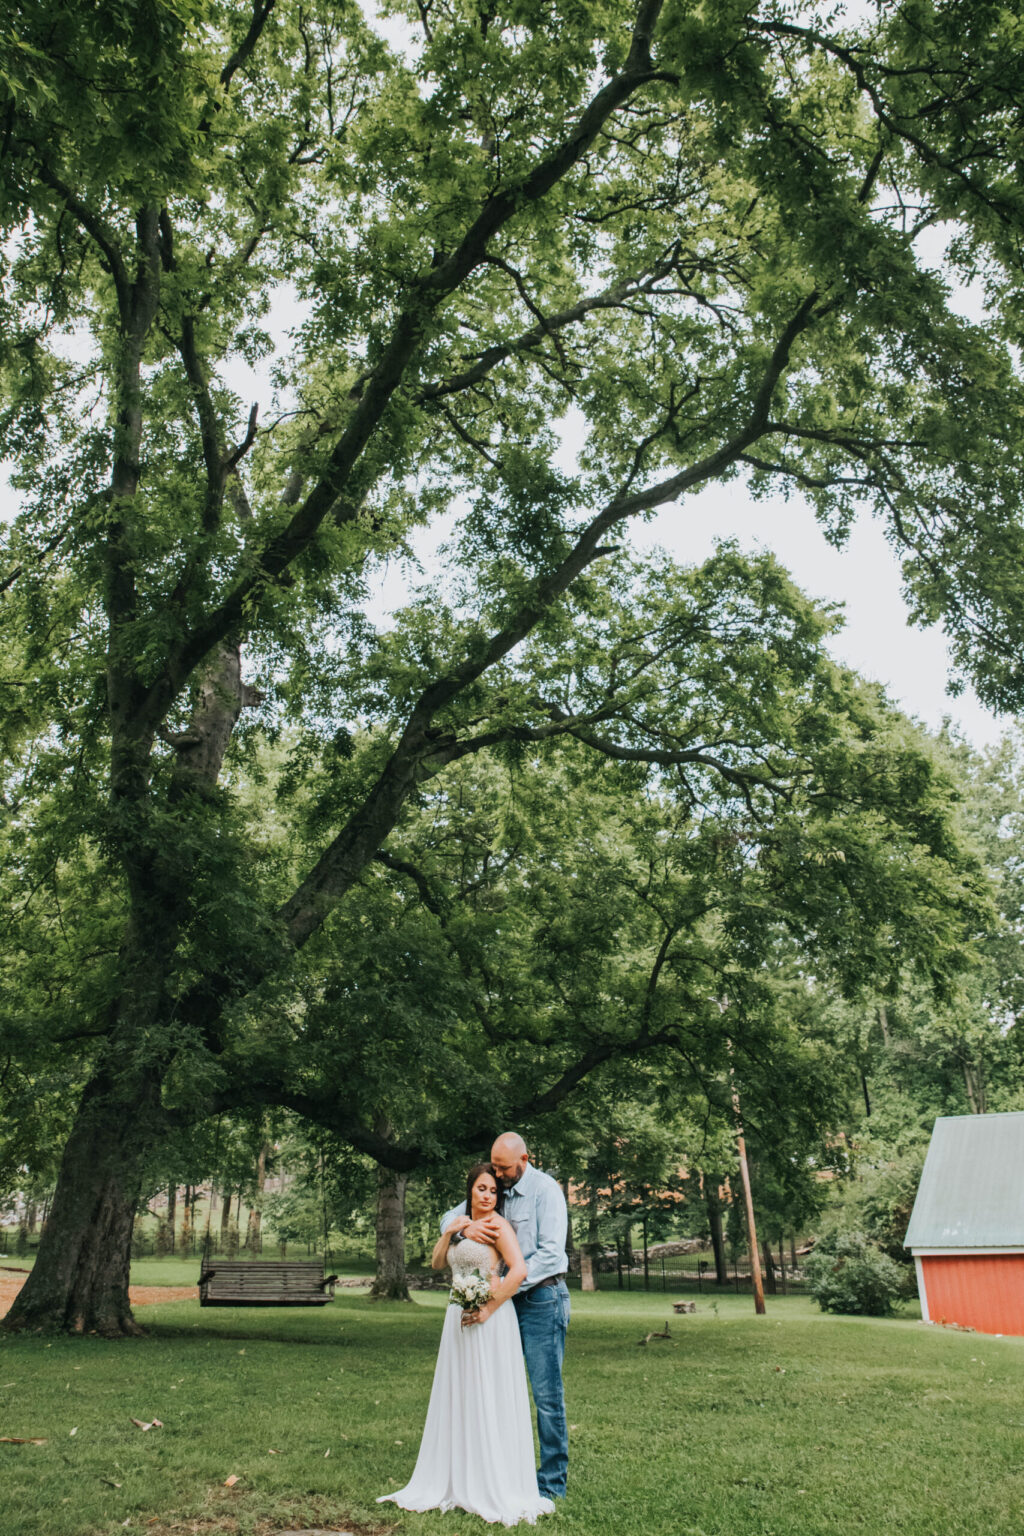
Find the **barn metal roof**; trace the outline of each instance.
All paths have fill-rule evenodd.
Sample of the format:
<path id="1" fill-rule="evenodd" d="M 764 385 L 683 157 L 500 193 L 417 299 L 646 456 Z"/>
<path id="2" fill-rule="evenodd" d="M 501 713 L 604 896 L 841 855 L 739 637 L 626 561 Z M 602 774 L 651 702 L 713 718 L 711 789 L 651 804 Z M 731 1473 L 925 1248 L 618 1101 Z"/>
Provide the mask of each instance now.
<path id="1" fill-rule="evenodd" d="M 914 1249 L 947 1248 L 1024 1247 L 1024 1112 L 937 1118 L 904 1244 Z"/>

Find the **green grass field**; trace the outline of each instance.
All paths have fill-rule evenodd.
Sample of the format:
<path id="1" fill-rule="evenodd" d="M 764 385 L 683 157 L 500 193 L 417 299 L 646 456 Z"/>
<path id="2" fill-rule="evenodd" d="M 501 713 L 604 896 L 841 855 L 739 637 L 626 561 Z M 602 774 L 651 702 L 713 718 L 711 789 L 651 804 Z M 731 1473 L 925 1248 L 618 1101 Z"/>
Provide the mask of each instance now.
<path id="1" fill-rule="evenodd" d="M 915 1319 L 880 1321 L 825 1317 L 803 1298 L 779 1299 L 757 1320 L 747 1297 L 698 1302 L 698 1314 L 672 1319 L 673 1343 L 636 1344 L 670 1314 L 665 1298 L 634 1293 L 575 1296 L 566 1374 L 571 1436 L 571 1497 L 541 1528 L 587 1536 L 819 1536 L 898 1532 L 913 1536 L 1017 1536 L 1024 1524 L 1024 1341 L 928 1329 Z M 20 1536 L 80 1536 L 84 1533 L 259 1532 L 314 1525 L 416 1536 L 472 1536 L 488 1527 L 465 1514 L 407 1515 L 373 1498 L 408 1480 L 428 1397 L 444 1297 L 421 1293 L 413 1305 L 375 1305 L 349 1290 L 323 1311 L 201 1309 L 191 1301 L 140 1310 L 151 1336 L 138 1342 L 0 1336 L 0 1435 L 42 1437 L 45 1446 L 0 1444 L 0 1530 Z M 164 1428 L 142 1432 L 129 1421 L 162 1419 Z"/>

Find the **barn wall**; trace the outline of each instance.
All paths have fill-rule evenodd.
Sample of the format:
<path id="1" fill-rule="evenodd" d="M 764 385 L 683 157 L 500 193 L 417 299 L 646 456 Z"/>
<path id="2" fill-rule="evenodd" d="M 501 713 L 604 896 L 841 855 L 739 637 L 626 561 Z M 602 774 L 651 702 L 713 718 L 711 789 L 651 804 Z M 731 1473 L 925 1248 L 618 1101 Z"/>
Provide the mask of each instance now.
<path id="1" fill-rule="evenodd" d="M 926 1300 L 922 1296 L 923 1312 L 934 1323 L 959 1324 L 985 1333 L 1024 1336 L 1024 1253 L 992 1255 L 921 1256 L 918 1260 L 919 1274 L 924 1281 Z"/>

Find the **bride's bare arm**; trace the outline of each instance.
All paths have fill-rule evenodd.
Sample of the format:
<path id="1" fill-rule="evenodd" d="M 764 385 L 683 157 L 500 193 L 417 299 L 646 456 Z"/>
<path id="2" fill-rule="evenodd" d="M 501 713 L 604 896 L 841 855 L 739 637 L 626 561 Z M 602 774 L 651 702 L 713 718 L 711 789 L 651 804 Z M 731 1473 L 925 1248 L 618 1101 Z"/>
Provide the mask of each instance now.
<path id="1" fill-rule="evenodd" d="M 451 1238 L 458 1229 L 454 1223 L 444 1232 L 432 1251 L 430 1263 L 433 1270 L 441 1270 L 448 1266 L 449 1261 L 447 1256 Z"/>

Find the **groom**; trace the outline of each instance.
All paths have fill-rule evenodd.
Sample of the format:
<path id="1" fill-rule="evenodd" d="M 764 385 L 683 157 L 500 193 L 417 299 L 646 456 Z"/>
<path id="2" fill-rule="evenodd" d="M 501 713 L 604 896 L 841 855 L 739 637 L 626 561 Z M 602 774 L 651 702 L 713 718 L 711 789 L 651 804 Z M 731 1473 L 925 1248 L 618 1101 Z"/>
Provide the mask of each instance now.
<path id="1" fill-rule="evenodd" d="M 504 1133 L 493 1143 L 490 1160 L 505 1191 L 504 1214 L 514 1229 L 527 1267 L 527 1276 L 514 1299 L 526 1365 L 536 1407 L 540 1457 L 537 1486 L 542 1497 L 565 1498 L 568 1462 L 568 1435 L 562 1381 L 562 1365 L 571 1305 L 565 1279 L 568 1265 L 565 1247 L 568 1222 L 566 1202 L 560 1187 L 552 1177 L 530 1164 L 524 1139 L 516 1133 Z M 469 1239 L 493 1241 L 499 1228 L 493 1214 L 479 1221 L 470 1221 L 464 1201 L 444 1215 L 440 1231 L 452 1230 Z"/>

